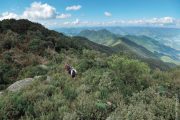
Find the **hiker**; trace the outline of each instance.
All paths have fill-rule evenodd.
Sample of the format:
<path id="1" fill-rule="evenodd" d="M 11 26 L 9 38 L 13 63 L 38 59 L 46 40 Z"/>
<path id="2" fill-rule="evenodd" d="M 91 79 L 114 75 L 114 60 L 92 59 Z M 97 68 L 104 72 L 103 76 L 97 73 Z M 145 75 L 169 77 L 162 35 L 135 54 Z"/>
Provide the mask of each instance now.
<path id="1" fill-rule="evenodd" d="M 65 67 L 65 69 L 71 76 L 73 78 L 77 75 L 77 71 L 72 67 L 70 65 L 66 64 Z"/>

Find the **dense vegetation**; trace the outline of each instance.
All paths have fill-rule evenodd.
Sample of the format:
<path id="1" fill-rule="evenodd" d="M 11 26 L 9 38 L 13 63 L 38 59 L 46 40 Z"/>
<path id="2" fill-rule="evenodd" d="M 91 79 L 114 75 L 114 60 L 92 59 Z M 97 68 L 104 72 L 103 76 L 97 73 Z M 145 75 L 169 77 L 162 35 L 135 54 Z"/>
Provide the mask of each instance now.
<path id="1" fill-rule="evenodd" d="M 63 50 L 67 50 L 73 48 L 77 50 L 77 51 L 81 51 L 84 49 L 93 49 L 105 53 L 109 54 L 115 52 L 110 48 L 102 45 L 96 44 L 84 38 L 80 37 L 68 37 L 54 31 L 51 31 L 43 27 L 42 25 L 25 20 L 19 20 L 17 21 L 13 19 L 9 20 L 4 20 L 0 22 L 0 59 L 0 76 L 0 90 L 5 88 L 6 86 L 7 85 L 13 83 L 18 78 L 22 71 L 20 70 L 25 69 L 27 68 L 25 67 L 41 64 L 45 64 L 48 60 L 48 58 L 53 56 L 52 55 L 56 52 L 60 52 Z"/>
<path id="2" fill-rule="evenodd" d="M 113 120 L 126 119 L 135 120 L 139 119 L 150 120 L 174 120 L 177 107 L 176 101 L 178 93 L 180 93 L 180 69 L 179 67 L 165 71 L 161 71 L 160 69 L 152 69 L 145 63 L 135 59 L 127 54 L 110 54 L 115 52 L 110 48 L 93 43 L 82 37 L 75 37 L 71 38 L 59 33 L 52 31 L 50 31 L 38 24 L 32 23 L 26 20 L 22 20 L 18 21 L 14 20 L 3 20 L 0 25 L 1 30 L 0 37 L 0 43 L 1 47 L 0 52 L 0 75 L 1 73 L 0 81 L 1 89 L 4 89 L 7 85 L 12 83 L 17 80 L 31 77 L 40 76 L 29 86 L 17 92 L 10 92 L 6 90 L 4 92 L 0 97 L 0 119 L 17 119 L 28 120 L 32 119 L 51 120 L 75 120 L 79 119 L 84 120 Z M 68 75 L 64 69 L 64 63 L 70 63 L 73 67 L 77 69 L 78 73 L 77 77 L 73 79 Z M 18 27 L 27 23 L 27 29 L 22 31 Z M 47 66 L 47 69 L 42 69 L 42 65 Z M 47 82 L 47 76 L 50 76 L 49 80 Z M 12 25 L 16 26 L 17 23 L 18 25 L 12 29 Z"/>

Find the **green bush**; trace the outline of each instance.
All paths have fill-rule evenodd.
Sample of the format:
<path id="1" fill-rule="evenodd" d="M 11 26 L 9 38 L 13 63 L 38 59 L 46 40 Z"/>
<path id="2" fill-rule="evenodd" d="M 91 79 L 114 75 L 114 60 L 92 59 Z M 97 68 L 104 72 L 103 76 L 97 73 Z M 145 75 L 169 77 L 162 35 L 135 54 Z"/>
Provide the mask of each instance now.
<path id="1" fill-rule="evenodd" d="M 12 53 L 8 52 L 4 52 L 3 55 L 4 61 L 8 63 L 9 62 L 13 62 Z"/>
<path id="2" fill-rule="evenodd" d="M 43 75 L 47 74 L 48 70 L 48 69 L 42 67 L 38 65 L 39 66 L 29 66 L 20 71 L 19 75 L 19 79 L 21 79 L 31 77 L 32 78 L 36 76 Z"/>
<path id="3" fill-rule="evenodd" d="M 18 116 L 22 116 L 24 115 L 27 108 L 29 104 L 28 103 L 25 98 L 20 94 L 22 93 L 12 93 L 14 94 L 10 94 L 3 99 L 1 99 L 0 108 L 1 108 L 0 111 L 0 119 L 12 119 L 20 117 Z"/>
<path id="4" fill-rule="evenodd" d="M 114 70 L 115 74 L 118 78 L 119 79 L 123 80 L 124 84 L 128 86 L 129 85 L 133 86 L 136 90 L 142 90 L 148 87 L 148 79 L 144 76 L 148 76 L 150 73 L 150 68 L 144 63 L 140 62 L 136 60 L 127 59 L 122 57 L 119 57 L 115 55 L 115 56 L 110 57 L 108 63 L 109 67 Z"/>
<path id="5" fill-rule="evenodd" d="M 0 61 L 0 84 L 5 85 L 13 82 L 14 79 L 13 78 L 14 76 L 15 78 L 18 72 L 18 69 L 14 67 L 9 64 L 6 63 L 2 61 Z"/>
<path id="6" fill-rule="evenodd" d="M 65 86 L 63 93 L 63 94 L 66 98 L 67 99 L 71 101 L 75 99 L 77 97 L 77 93 L 74 88 L 73 88 L 70 86 Z"/>
<path id="7" fill-rule="evenodd" d="M 18 39 L 17 41 L 17 34 L 14 33 L 10 30 L 8 30 L 4 36 L 2 38 L 0 42 L 0 47 L 6 50 L 8 50 L 15 47 L 17 43 Z"/>
<path id="8" fill-rule="evenodd" d="M 107 104 L 102 102 L 98 102 L 95 104 L 97 109 L 100 110 L 106 110 L 107 108 Z"/>
<path id="9" fill-rule="evenodd" d="M 88 70 L 88 69 L 93 67 L 93 65 L 94 61 L 86 59 L 82 59 L 81 62 L 80 60 L 78 65 L 77 68 L 80 73 L 86 70 Z"/>
<path id="10" fill-rule="evenodd" d="M 31 41 L 29 44 L 29 50 L 34 52 L 38 52 L 41 47 L 42 42 L 41 39 L 37 38 L 32 40 Z"/>

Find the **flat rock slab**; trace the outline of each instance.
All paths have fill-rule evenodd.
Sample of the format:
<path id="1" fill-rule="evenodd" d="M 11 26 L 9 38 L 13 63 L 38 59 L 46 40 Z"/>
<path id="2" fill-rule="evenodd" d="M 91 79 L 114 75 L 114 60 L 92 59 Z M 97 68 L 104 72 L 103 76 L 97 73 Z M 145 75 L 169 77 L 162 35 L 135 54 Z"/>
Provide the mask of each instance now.
<path id="1" fill-rule="evenodd" d="M 0 97 L 3 93 L 4 92 L 0 92 Z"/>
<path id="2" fill-rule="evenodd" d="M 23 88 L 24 88 L 33 82 L 35 80 L 32 78 L 25 78 L 27 79 L 20 80 L 14 83 L 7 88 L 8 91 L 15 92 Z"/>
<path id="3" fill-rule="evenodd" d="M 49 76 L 48 75 L 46 81 L 49 82 L 51 82 L 52 78 Z"/>

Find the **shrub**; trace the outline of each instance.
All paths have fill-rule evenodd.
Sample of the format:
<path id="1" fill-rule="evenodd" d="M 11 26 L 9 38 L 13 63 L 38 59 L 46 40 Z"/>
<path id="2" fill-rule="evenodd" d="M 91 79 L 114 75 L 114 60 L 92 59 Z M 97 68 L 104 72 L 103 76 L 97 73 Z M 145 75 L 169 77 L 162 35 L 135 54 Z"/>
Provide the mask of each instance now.
<path id="1" fill-rule="evenodd" d="M 18 69 L 14 67 L 13 67 L 9 64 L 6 63 L 2 61 L 0 61 L 0 84 L 4 84 L 5 85 L 13 82 L 14 79 L 12 78 L 16 77 L 17 73 L 18 73 Z"/>
<path id="2" fill-rule="evenodd" d="M 9 29 L 3 37 L 1 41 L 0 42 L 0 47 L 4 49 L 8 49 L 8 50 L 16 46 L 17 42 L 17 37 L 18 39 L 17 34 L 16 34 L 11 31 Z"/>
<path id="3" fill-rule="evenodd" d="M 107 108 L 107 104 L 102 102 L 99 102 L 95 103 L 97 109 L 100 110 L 106 110 Z"/>
<path id="4" fill-rule="evenodd" d="M 87 59 L 83 59 L 79 61 L 77 68 L 80 73 L 86 70 L 88 70 L 88 69 L 93 67 L 93 65 L 94 61 Z"/>
<path id="5" fill-rule="evenodd" d="M 156 119 L 175 119 L 175 100 L 174 96 L 173 98 L 168 98 L 165 96 L 160 96 L 158 92 L 156 92 L 156 88 L 154 86 L 153 88 L 149 88 L 146 90 L 139 93 L 135 94 L 130 98 L 130 102 L 131 104 L 136 106 L 137 105 L 138 107 L 138 104 L 142 104 L 145 108 L 143 109 L 147 109 Z M 141 107 L 138 109 L 142 108 L 144 107 Z M 151 118 L 150 116 L 149 118 Z M 147 117 L 148 119 L 148 116 Z"/>
<path id="6" fill-rule="evenodd" d="M 26 113 L 25 112 L 28 105 L 28 103 L 25 99 L 21 94 L 22 93 L 15 93 L 11 94 L 7 94 L 9 95 L 5 97 L 6 98 L 1 99 L 0 110 L 0 119 L 16 119 L 20 116 L 22 116 Z"/>
<path id="7" fill-rule="evenodd" d="M 31 41 L 29 44 L 29 50 L 33 52 L 38 52 L 41 47 L 42 42 L 41 39 L 37 38 L 32 40 Z"/>
<path id="8" fill-rule="evenodd" d="M 21 79 L 31 77 L 31 78 L 37 76 L 41 75 L 45 75 L 48 71 L 48 69 L 46 69 L 38 65 L 39 66 L 29 66 L 20 71 L 19 75 L 19 79 L 20 77 Z"/>
<path id="9" fill-rule="evenodd" d="M 12 53 L 10 52 L 5 52 L 3 53 L 3 57 L 5 61 L 6 62 L 13 62 Z"/>
<path id="10" fill-rule="evenodd" d="M 74 88 L 73 88 L 70 86 L 65 86 L 63 93 L 63 94 L 66 98 L 67 99 L 71 101 L 75 99 L 77 97 L 77 93 Z"/>
<path id="11" fill-rule="evenodd" d="M 144 77 L 147 76 L 150 72 L 150 70 L 148 66 L 144 63 L 140 62 L 136 60 L 132 60 L 120 57 L 119 57 L 115 55 L 115 56 L 110 57 L 108 61 L 108 64 L 110 68 L 114 70 L 115 74 L 115 76 L 119 77 L 118 79 L 124 80 L 123 81 L 125 85 L 129 85 L 133 86 L 136 90 L 141 90 L 148 87 L 148 85 L 147 87 L 149 81 Z"/>

